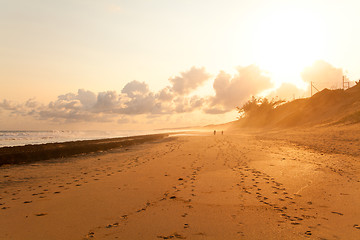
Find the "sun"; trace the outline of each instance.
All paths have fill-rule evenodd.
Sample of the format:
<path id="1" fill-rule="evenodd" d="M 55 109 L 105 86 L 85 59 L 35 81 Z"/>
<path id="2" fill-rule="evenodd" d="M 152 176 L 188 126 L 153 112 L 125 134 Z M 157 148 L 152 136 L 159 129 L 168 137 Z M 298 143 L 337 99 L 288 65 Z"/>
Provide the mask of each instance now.
<path id="1" fill-rule="evenodd" d="M 263 16 L 259 22 L 255 31 L 254 48 L 255 59 L 258 65 L 269 73 L 275 84 L 278 86 L 285 82 L 293 83 L 300 88 L 304 88 L 304 83 L 301 79 L 300 74 L 305 67 L 310 65 L 316 60 L 320 59 L 322 55 L 322 50 L 326 41 L 319 19 L 307 12 L 295 9 L 282 9 L 267 16 Z"/>

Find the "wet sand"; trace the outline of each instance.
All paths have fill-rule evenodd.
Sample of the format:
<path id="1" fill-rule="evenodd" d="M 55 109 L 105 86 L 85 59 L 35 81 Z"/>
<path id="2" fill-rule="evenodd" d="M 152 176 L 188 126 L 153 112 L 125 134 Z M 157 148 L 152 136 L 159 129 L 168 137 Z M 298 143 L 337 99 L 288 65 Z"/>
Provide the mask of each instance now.
<path id="1" fill-rule="evenodd" d="M 294 142 L 295 136 L 302 140 L 300 132 L 294 131 L 290 134 L 270 132 L 262 134 L 252 132 L 220 135 L 187 136 L 171 137 L 134 146 L 58 160 L 52 160 L 23 165 L 5 165 L 0 168 L 0 239 L 308 239 L 360 239 L 360 159 L 351 148 L 345 151 L 328 151 L 324 148 L 311 147 L 306 141 Z"/>

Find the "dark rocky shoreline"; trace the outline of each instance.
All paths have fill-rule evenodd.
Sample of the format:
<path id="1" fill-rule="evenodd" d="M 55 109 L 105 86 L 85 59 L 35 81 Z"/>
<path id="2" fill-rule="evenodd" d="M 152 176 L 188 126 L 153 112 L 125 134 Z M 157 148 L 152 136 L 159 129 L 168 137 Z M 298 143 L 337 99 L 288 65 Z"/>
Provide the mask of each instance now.
<path id="1" fill-rule="evenodd" d="M 74 156 L 74 155 L 94 152 L 103 151 L 111 149 L 129 146 L 157 140 L 167 137 L 169 134 L 155 134 L 151 135 L 147 135 L 117 138 L 94 140 L 88 140 L 59 143 L 54 143 L 8 147 L 0 148 L 0 166 L 6 164 L 18 164 L 31 163 L 37 161 L 59 158 Z"/>

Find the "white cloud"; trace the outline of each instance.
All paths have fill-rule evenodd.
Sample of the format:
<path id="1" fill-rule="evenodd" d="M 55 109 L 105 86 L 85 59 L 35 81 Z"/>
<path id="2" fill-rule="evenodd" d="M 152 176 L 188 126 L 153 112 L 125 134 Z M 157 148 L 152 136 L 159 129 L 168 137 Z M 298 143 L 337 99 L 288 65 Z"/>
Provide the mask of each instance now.
<path id="1" fill-rule="evenodd" d="M 122 90 L 122 93 L 126 94 L 130 97 L 134 97 L 138 95 L 143 95 L 149 93 L 149 89 L 147 84 L 144 82 L 141 83 L 141 82 L 135 80 L 126 84 Z"/>
<path id="2" fill-rule="evenodd" d="M 117 122 L 121 124 L 131 123 L 135 116 L 143 116 L 152 117 L 169 116 L 173 114 L 189 114 L 202 111 L 211 114 L 222 114 L 233 110 L 251 95 L 253 95 L 271 86 L 269 78 L 263 76 L 261 70 L 254 66 L 243 67 L 238 69 L 238 74 L 232 77 L 224 72 L 220 72 L 213 84 L 216 94 L 215 96 L 200 97 L 194 94 L 194 91 L 202 84 L 209 79 L 210 75 L 206 73 L 205 68 L 199 68 L 193 67 L 187 71 L 183 72 L 178 76 L 170 79 L 170 85 L 157 92 L 151 91 L 145 82 L 131 81 L 124 86 L 120 93 L 113 91 L 108 91 L 96 93 L 86 90 L 80 89 L 75 93 L 67 93 L 59 96 L 56 100 L 44 105 L 37 102 L 33 99 L 30 99 L 24 103 L 20 104 L 16 104 L 7 100 L 0 101 L 0 109 L 11 112 L 12 115 L 21 116 L 30 116 L 36 119 L 44 120 L 62 123 L 81 122 Z"/>
<path id="3" fill-rule="evenodd" d="M 261 70 L 255 65 L 251 65 L 246 67 L 238 67 L 238 72 L 234 77 L 228 74 L 223 71 L 220 72 L 216 78 L 213 85 L 216 94 L 211 100 L 211 109 L 206 110 L 207 113 L 221 113 L 229 111 L 235 109 L 235 107 L 241 105 L 245 101 L 251 97 L 251 95 L 257 95 L 262 91 L 268 89 L 272 87 L 269 77 L 265 76 Z"/>
<path id="4" fill-rule="evenodd" d="M 308 91 L 309 90 L 305 90 L 297 88 L 294 84 L 288 83 L 283 83 L 279 88 L 271 92 L 267 97 L 270 98 L 276 98 L 284 100 L 291 100 L 295 99 L 302 98 L 309 94 Z"/>
<path id="5" fill-rule="evenodd" d="M 333 89 L 342 87 L 342 82 L 343 70 L 340 68 L 336 68 L 334 67 L 330 64 L 324 61 L 320 60 L 321 61 L 316 61 L 312 66 L 305 68 L 301 74 L 302 79 L 306 82 L 313 82 L 314 86 L 316 86 L 319 90 L 326 87 L 327 88 L 331 88 Z"/>
<path id="6" fill-rule="evenodd" d="M 210 78 L 210 75 L 206 73 L 205 68 L 200 68 L 192 67 L 191 69 L 185 72 L 183 72 L 178 76 L 169 79 L 169 80 L 172 84 L 172 91 L 180 95 L 184 95 L 187 94 L 196 89 L 200 86 L 207 80 Z"/>

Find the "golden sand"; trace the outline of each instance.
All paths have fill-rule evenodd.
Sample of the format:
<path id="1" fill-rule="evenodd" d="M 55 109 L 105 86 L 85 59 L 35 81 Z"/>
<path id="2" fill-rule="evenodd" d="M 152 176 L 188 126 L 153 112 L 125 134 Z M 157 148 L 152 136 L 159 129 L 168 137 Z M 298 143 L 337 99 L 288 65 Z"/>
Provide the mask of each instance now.
<path id="1" fill-rule="evenodd" d="M 217 135 L 208 134 L 192 136 L 170 137 L 150 143 L 72 158 L 38 162 L 31 165 L 10 165 L 0 167 L 0 239 L 275 239 L 360 239 L 360 159 L 354 147 L 340 151 L 321 148 L 321 141 L 326 141 L 326 131 L 317 130 L 321 136 L 305 142 L 304 131 L 256 133 L 245 133 Z M 341 144 L 340 140 L 331 144 Z"/>

